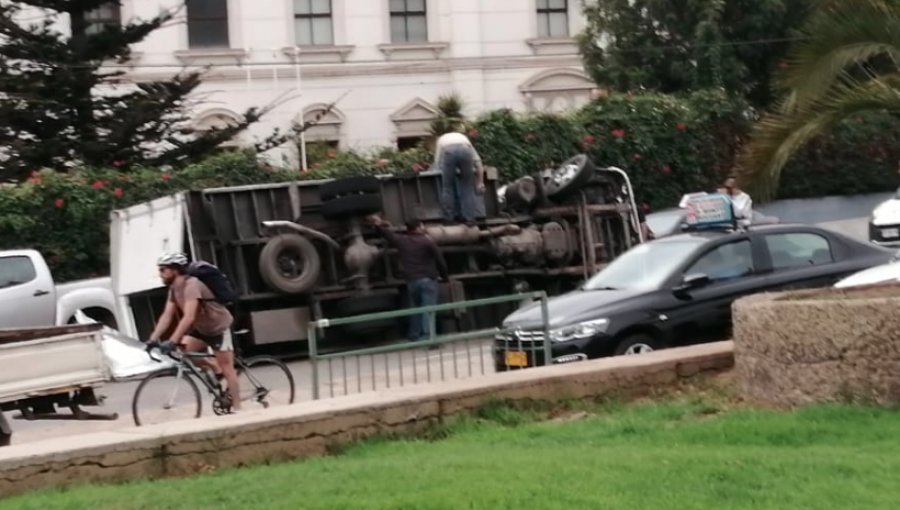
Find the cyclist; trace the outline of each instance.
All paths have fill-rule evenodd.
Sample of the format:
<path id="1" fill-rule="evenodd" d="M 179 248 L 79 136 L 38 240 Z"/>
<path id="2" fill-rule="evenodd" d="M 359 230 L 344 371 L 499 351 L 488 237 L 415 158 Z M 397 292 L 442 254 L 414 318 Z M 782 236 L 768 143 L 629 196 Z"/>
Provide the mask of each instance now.
<path id="1" fill-rule="evenodd" d="M 189 275 L 187 271 L 189 262 L 184 253 L 165 253 L 157 261 L 160 278 L 169 289 L 167 304 L 149 340 L 159 342 L 161 338 L 174 325 L 174 329 L 168 339 L 185 352 L 197 352 L 211 347 L 215 355 L 214 359 L 196 359 L 197 364 L 211 368 L 218 378 L 225 377 L 232 401 L 232 409 L 236 411 L 240 409 L 240 402 L 237 376 L 234 366 L 234 354 L 231 342 L 225 342 L 225 333 L 232 325 L 233 317 L 224 305 L 216 301 L 211 290 L 198 279 Z"/>

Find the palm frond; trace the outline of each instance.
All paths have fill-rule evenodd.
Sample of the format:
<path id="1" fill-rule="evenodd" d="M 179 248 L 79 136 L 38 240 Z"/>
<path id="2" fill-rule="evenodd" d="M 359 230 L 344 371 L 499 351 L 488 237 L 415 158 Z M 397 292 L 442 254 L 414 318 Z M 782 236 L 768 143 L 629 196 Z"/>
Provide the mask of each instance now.
<path id="1" fill-rule="evenodd" d="M 783 168 L 793 154 L 809 140 L 831 128 L 845 118 L 862 111 L 885 110 L 900 112 L 900 73 L 893 73 L 863 82 L 856 81 L 846 75 L 840 75 L 840 84 L 833 86 L 823 97 L 796 105 L 790 109 L 783 109 L 762 118 L 755 127 L 750 141 L 739 157 L 737 166 L 741 181 L 753 194 L 763 200 L 774 197 Z"/>
<path id="2" fill-rule="evenodd" d="M 900 23 L 900 3 L 895 0 L 826 0 L 817 7 L 798 35 L 801 40 L 795 44 L 788 57 L 788 69 L 778 83 L 782 89 L 792 91 L 796 98 L 786 106 L 790 106 L 809 101 L 815 101 L 823 96 L 844 77 L 848 70 L 856 68 L 878 56 L 887 56 L 894 64 L 892 69 L 897 69 L 896 63 L 900 61 L 900 30 L 895 30 Z"/>

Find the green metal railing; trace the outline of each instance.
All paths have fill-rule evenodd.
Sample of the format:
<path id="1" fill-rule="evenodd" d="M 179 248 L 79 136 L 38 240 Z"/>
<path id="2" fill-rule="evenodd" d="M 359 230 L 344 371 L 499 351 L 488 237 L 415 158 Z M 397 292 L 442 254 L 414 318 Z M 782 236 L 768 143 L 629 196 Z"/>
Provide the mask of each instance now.
<path id="1" fill-rule="evenodd" d="M 329 381 L 331 385 L 331 396 L 334 396 L 333 373 L 333 361 L 339 361 L 342 365 L 344 394 L 348 394 L 347 359 L 356 358 L 357 388 L 362 392 L 362 358 L 367 357 L 370 362 L 373 390 L 377 389 L 375 357 L 383 354 L 388 388 L 391 383 L 390 366 L 388 355 L 396 353 L 400 358 L 399 368 L 400 386 L 404 385 L 402 352 L 420 350 L 424 347 L 441 347 L 452 343 L 467 342 L 466 356 L 469 362 L 469 371 L 471 376 L 472 361 L 468 341 L 475 340 L 492 339 L 498 334 L 512 331 L 504 328 L 493 328 L 437 336 L 436 331 L 436 313 L 515 302 L 540 300 L 541 322 L 542 350 L 544 365 L 552 364 L 547 293 L 540 291 L 436 305 L 331 319 L 322 319 L 310 322 L 308 328 L 309 356 L 311 366 L 313 399 L 320 399 L 320 363 L 327 361 L 329 365 Z M 319 332 L 327 328 L 406 317 L 428 313 L 429 335 L 427 340 L 416 342 L 407 342 L 320 355 L 318 342 Z M 441 381 L 446 377 L 442 350 L 438 354 L 440 359 Z M 418 369 L 413 356 L 413 382 L 418 384 Z M 453 352 L 454 371 L 457 378 L 459 376 L 455 348 Z M 427 380 L 431 382 L 431 361 L 427 360 Z M 479 353 L 483 358 L 484 350 L 481 345 Z"/>

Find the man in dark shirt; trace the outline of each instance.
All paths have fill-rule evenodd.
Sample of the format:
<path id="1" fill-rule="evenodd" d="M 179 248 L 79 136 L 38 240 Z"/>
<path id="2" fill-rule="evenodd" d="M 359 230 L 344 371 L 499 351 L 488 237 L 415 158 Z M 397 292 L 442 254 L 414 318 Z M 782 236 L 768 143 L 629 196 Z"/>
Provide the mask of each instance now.
<path id="1" fill-rule="evenodd" d="M 412 307 L 430 306 L 438 303 L 438 277 L 447 278 L 448 274 L 445 262 L 437 245 L 426 233 L 423 223 L 417 220 L 407 222 L 406 234 L 396 234 L 390 230 L 390 225 L 377 215 L 369 216 L 369 223 L 375 226 L 398 252 L 400 266 L 404 274 Z M 417 341 L 430 336 L 431 313 L 410 316 L 408 339 L 412 341 Z"/>

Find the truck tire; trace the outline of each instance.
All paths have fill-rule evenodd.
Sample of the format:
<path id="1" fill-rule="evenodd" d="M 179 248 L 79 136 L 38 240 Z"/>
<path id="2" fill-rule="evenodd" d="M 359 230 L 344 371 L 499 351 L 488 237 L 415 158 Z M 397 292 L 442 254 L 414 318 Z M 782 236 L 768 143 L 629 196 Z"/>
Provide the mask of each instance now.
<path id="1" fill-rule="evenodd" d="M 284 234 L 271 239 L 263 248 L 259 257 L 259 269 L 263 280 L 272 289 L 286 293 L 293 294 L 303 293 L 315 285 L 319 277 L 321 269 L 321 259 L 315 247 L 308 239 L 296 234 Z"/>
<path id="2" fill-rule="evenodd" d="M 377 178 L 369 176 L 358 176 L 334 180 L 323 184 L 319 187 L 319 196 L 322 201 L 328 201 L 342 196 L 366 194 L 379 194 L 381 190 L 380 182 Z"/>
<path id="3" fill-rule="evenodd" d="M 560 165 L 556 168 L 550 171 L 550 175 L 544 178 L 543 186 L 546 196 L 553 201 L 558 201 L 563 200 L 577 191 L 590 180 L 591 176 L 595 173 L 595 167 L 589 158 L 584 154 L 580 154 L 571 158 Z"/>
<path id="4" fill-rule="evenodd" d="M 344 219 L 352 217 L 366 216 L 372 214 L 382 211 L 382 203 L 381 196 L 377 194 L 367 194 L 365 195 L 350 195 L 332 199 L 323 203 L 321 211 L 323 216 L 327 219 Z"/>
<path id="5" fill-rule="evenodd" d="M 339 301 L 336 305 L 337 314 L 341 317 L 349 317 L 392 310 L 397 308 L 398 295 L 394 293 L 374 293 L 350 297 Z M 348 333 L 364 333 L 376 331 L 382 331 L 391 327 L 396 323 L 398 319 L 384 319 L 375 321 L 345 325 L 340 328 Z"/>

